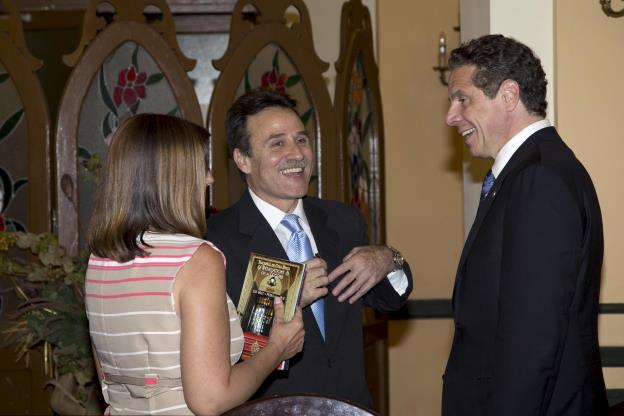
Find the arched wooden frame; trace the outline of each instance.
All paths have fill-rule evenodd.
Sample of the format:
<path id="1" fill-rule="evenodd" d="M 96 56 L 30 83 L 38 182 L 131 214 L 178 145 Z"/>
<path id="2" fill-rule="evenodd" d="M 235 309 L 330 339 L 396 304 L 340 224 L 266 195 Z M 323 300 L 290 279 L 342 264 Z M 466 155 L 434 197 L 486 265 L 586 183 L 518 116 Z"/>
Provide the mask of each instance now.
<path id="1" fill-rule="evenodd" d="M 165 28 L 168 32 L 175 33 L 170 12 L 163 0 L 135 0 L 128 2 L 121 0 L 91 1 L 85 16 L 85 26 L 78 50 L 89 44 L 81 55 L 74 53 L 64 57 L 66 64 L 75 65 L 61 98 L 56 134 L 57 171 L 58 236 L 60 242 L 71 255 L 78 255 L 78 190 L 76 185 L 78 176 L 77 161 L 77 150 L 79 117 L 86 94 L 94 78 L 105 61 L 117 48 L 127 42 L 134 42 L 145 49 L 162 71 L 170 86 L 183 118 L 201 125 L 202 119 L 200 108 L 191 82 L 186 71 L 192 69 L 195 62 L 184 57 L 175 44 L 171 44 L 171 36 L 166 36 L 150 25 L 143 22 L 142 12 L 147 5 L 156 5 L 163 11 Z M 96 34 L 94 27 L 103 26 L 103 20 L 96 19 L 96 6 L 102 2 L 113 4 L 117 11 L 116 20 L 91 39 L 85 37 L 85 33 Z M 135 18 L 141 21 L 123 21 L 122 18 Z M 135 10 L 134 14 L 128 13 L 129 8 Z"/>
<path id="2" fill-rule="evenodd" d="M 50 232 L 51 224 L 51 197 L 50 189 L 51 179 L 49 159 L 49 151 L 50 125 L 47 102 L 36 72 L 42 66 L 42 62 L 31 55 L 24 40 L 22 26 L 18 11 L 12 1 L 2 0 L 5 9 L 9 15 L 8 20 L 0 20 L 0 61 L 10 76 L 12 80 L 22 103 L 27 124 L 28 144 L 28 229 L 32 232 Z"/>
<path id="3" fill-rule="evenodd" d="M 233 102 L 245 72 L 259 52 L 269 44 L 274 44 L 283 50 L 300 73 L 316 119 L 316 133 L 319 140 L 316 147 L 319 196 L 336 200 L 338 193 L 337 184 L 330 179 L 336 176 L 338 168 L 335 135 L 335 118 L 329 94 L 322 75 L 328 68 L 328 64 L 319 59 L 314 49 L 309 14 L 302 0 L 251 0 L 238 2 L 233 10 L 229 44 L 224 56 L 212 63 L 221 73 L 215 85 L 208 114 L 207 125 L 212 136 L 211 167 L 216 179 L 212 187 L 212 205 L 219 209 L 225 208 L 233 201 L 229 201 L 229 193 L 230 181 L 228 167 L 228 154 L 225 133 L 225 121 L 227 110 Z M 300 21 L 289 28 L 286 24 L 285 13 L 291 5 L 299 11 Z M 253 5 L 259 14 L 255 24 L 243 19 L 243 8 L 248 5 Z"/>
<path id="4" fill-rule="evenodd" d="M 385 232 L 384 139 L 383 116 L 377 66 L 374 55 L 372 30 L 369 9 L 362 4 L 361 0 L 351 0 L 347 3 L 343 4 L 341 18 L 340 54 L 335 66 L 337 74 L 335 89 L 334 103 L 336 111 L 341 166 L 339 183 L 340 187 L 340 199 L 348 203 L 350 192 L 347 178 L 349 166 L 347 142 L 349 131 L 348 109 L 350 89 L 351 73 L 357 58 L 361 56 L 361 63 L 367 78 L 368 98 L 373 117 L 373 122 L 371 126 L 371 136 L 375 138 L 378 144 L 379 190 L 379 239 L 370 243 L 385 244 Z"/>

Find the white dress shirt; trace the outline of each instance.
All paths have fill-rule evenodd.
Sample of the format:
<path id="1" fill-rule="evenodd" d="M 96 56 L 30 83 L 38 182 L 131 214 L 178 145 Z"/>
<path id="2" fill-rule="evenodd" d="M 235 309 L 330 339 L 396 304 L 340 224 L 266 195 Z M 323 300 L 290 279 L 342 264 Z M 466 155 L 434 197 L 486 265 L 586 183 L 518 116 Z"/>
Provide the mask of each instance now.
<path id="1" fill-rule="evenodd" d="M 281 222 L 284 216 L 288 214 L 265 201 L 252 191 L 251 188 L 248 188 L 253 201 L 258 209 L 274 231 L 278 239 L 285 250 L 291 235 L 291 231 L 286 228 Z M 292 213 L 296 215 L 300 218 L 300 225 L 306 233 L 309 239 L 314 253 L 318 253 L 318 249 L 312 232 L 303 208 L 303 201 L 299 199 L 295 208 Z M 399 295 L 403 295 L 407 291 L 408 281 L 407 276 L 403 270 L 397 270 L 388 274 L 387 278 Z"/>
<path id="2" fill-rule="evenodd" d="M 496 156 L 492 169 L 492 173 L 496 179 L 513 155 L 522 144 L 534 133 L 544 128 L 552 126 L 548 119 L 542 119 L 527 126 L 509 140 L 500 150 Z"/>

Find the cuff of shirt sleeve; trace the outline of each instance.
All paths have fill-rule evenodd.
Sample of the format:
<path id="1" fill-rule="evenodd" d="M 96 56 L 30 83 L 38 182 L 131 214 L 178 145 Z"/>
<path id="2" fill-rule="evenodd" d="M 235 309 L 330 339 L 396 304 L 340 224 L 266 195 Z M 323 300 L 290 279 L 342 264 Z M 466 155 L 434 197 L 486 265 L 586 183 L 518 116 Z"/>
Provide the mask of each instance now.
<path id="1" fill-rule="evenodd" d="M 392 286 L 399 296 L 402 296 L 406 292 L 408 285 L 408 280 L 407 276 L 401 268 L 400 270 L 396 270 L 388 274 L 387 278 Z"/>

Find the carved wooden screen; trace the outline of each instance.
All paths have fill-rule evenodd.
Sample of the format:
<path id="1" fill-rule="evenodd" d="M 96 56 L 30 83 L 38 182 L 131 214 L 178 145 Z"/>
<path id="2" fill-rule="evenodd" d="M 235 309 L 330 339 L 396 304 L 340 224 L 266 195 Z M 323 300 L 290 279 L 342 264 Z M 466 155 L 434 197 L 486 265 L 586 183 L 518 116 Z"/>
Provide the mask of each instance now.
<path id="1" fill-rule="evenodd" d="M 43 232 L 50 231 L 50 174 L 48 158 L 49 152 L 49 119 L 45 97 L 36 73 L 43 63 L 29 54 L 24 38 L 21 23 L 16 7 L 9 1 L 3 1 L 5 11 L 8 12 L 8 18 L 0 20 L 0 112 L 0 230 Z"/>
<path id="2" fill-rule="evenodd" d="M 342 166 L 340 179 L 343 200 L 359 208 L 368 224 L 370 243 L 380 244 L 385 241 L 384 193 L 383 182 L 384 167 L 383 150 L 383 119 L 377 67 L 374 56 L 370 15 L 368 9 L 362 5 L 361 0 L 353 0 L 343 5 L 341 20 L 341 50 L 339 59 L 335 65 L 337 74 L 335 97 Z"/>
<path id="3" fill-rule="evenodd" d="M 382 244 L 385 240 L 383 177 L 383 120 L 378 78 L 378 70 L 374 57 L 372 30 L 369 11 L 360 0 L 352 0 L 343 4 L 341 16 L 340 56 L 335 65 L 337 75 L 334 101 L 337 118 L 337 128 L 340 144 L 339 148 L 341 164 L 339 182 L 341 189 L 341 200 L 359 208 L 368 225 L 369 240 L 373 244 Z M 377 412 L 388 415 L 389 407 L 387 338 L 387 321 L 375 319 L 375 314 L 369 309 L 364 317 L 365 360 L 367 380 Z"/>
<path id="4" fill-rule="evenodd" d="M 0 22 L 0 231 L 29 231 L 38 233 L 50 231 L 50 201 L 49 137 L 50 127 L 46 101 L 36 71 L 42 66 L 42 62 L 31 55 L 25 42 L 19 13 L 12 2 L 3 0 Z M 16 414 L 26 412 L 36 414 L 47 412 L 48 397 L 42 386 L 45 381 L 42 353 L 36 349 L 23 360 L 17 361 L 19 354 L 11 350 L 0 349 L 0 414 Z M 9 329 L 8 318 L 24 300 L 16 295 L 9 279 L 0 280 L 0 332 Z"/>
<path id="5" fill-rule="evenodd" d="M 221 72 L 215 86 L 208 115 L 207 123 L 212 135 L 212 155 L 211 166 L 217 180 L 213 186 L 212 205 L 221 210 L 238 199 L 244 188 L 233 161 L 228 158 L 225 134 L 225 114 L 235 99 L 249 89 L 260 87 L 269 88 L 289 95 L 297 101 L 297 109 L 308 132 L 313 141 L 318 162 L 308 193 L 329 198 L 336 199 L 338 189 L 334 180 L 338 167 L 336 158 L 335 121 L 330 97 L 322 75 L 329 65 L 319 59 L 314 49 L 309 14 L 302 0 L 256 0 L 252 1 L 238 1 L 233 12 L 228 48 L 222 58 L 212 63 Z"/>
<path id="6" fill-rule="evenodd" d="M 95 190 L 95 177 L 106 154 L 111 134 L 124 118 L 134 114 L 147 112 L 177 115 L 202 125 L 202 117 L 193 86 L 186 73 L 194 67 L 195 62 L 185 57 L 178 48 L 171 14 L 164 0 L 90 1 L 85 15 L 82 37 L 77 51 L 63 57 L 66 64 L 74 67 L 61 99 L 57 129 L 57 170 L 58 232 L 60 242 L 71 254 L 77 254 L 84 247 L 83 242 Z M 101 7 L 114 7 L 111 13 L 101 13 Z"/>

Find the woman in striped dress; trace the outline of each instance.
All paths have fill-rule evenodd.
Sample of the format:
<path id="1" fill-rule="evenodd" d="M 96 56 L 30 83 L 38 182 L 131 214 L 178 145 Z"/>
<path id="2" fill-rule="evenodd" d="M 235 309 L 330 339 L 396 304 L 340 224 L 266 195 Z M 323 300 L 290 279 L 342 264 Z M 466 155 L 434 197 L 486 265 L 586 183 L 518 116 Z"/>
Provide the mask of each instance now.
<path id="1" fill-rule="evenodd" d="M 207 162 L 209 136 L 203 128 L 175 117 L 151 114 L 142 114 L 127 119 L 116 131 L 110 147 L 100 189 L 89 227 L 88 242 L 91 253 L 86 278 L 86 306 L 95 358 L 104 396 L 109 405 L 106 414 L 219 414 L 247 400 L 280 362 L 301 351 L 303 343 L 303 324 L 300 309 L 292 321 L 283 322 L 283 305 L 277 300 L 274 323 L 267 346 L 249 360 L 237 363 L 242 350 L 243 335 L 235 308 L 226 293 L 223 255 L 214 245 L 201 239 L 205 232 L 205 190 L 213 181 Z"/>

